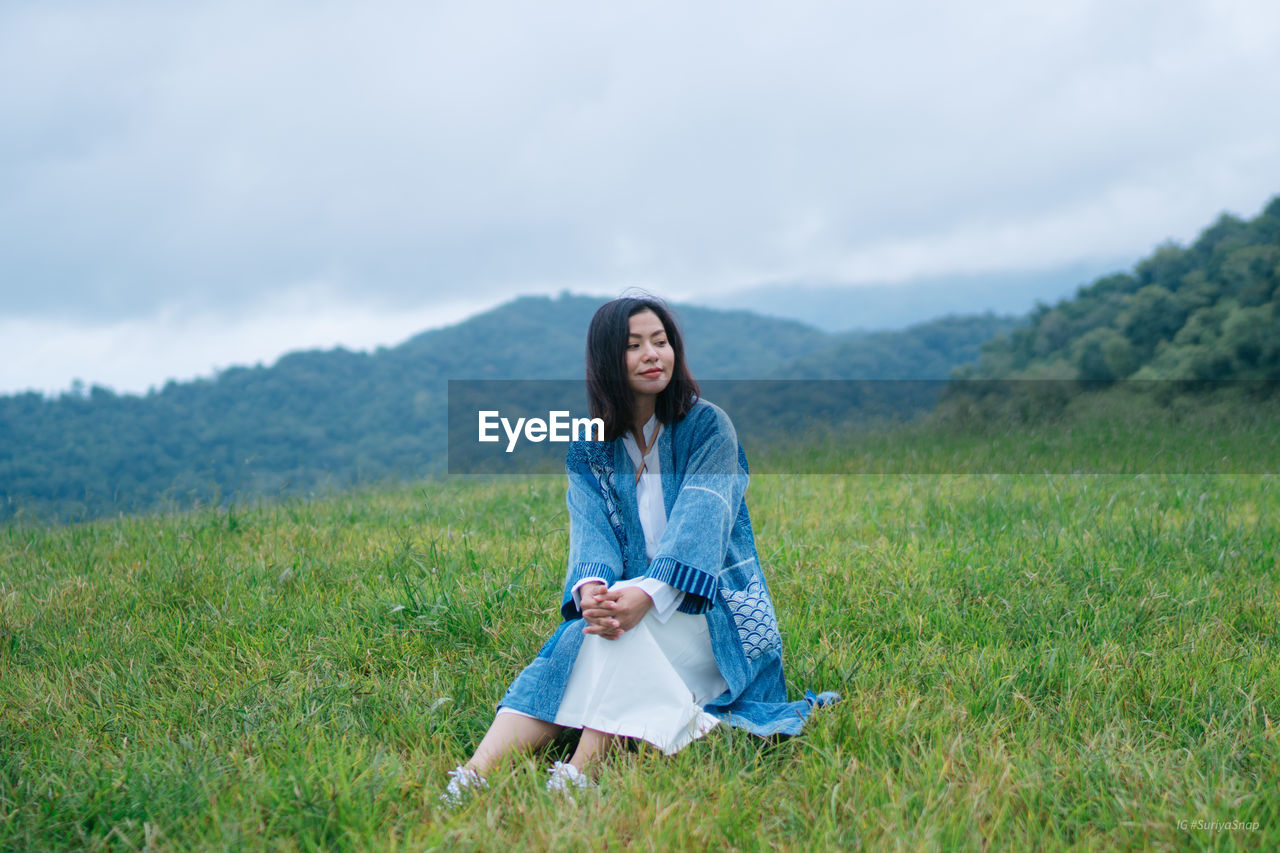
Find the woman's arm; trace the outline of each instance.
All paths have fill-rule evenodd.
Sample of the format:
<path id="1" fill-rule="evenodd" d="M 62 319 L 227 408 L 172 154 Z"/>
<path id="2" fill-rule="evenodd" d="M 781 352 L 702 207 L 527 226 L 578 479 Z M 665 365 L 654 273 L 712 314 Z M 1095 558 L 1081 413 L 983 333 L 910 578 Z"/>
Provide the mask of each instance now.
<path id="1" fill-rule="evenodd" d="M 612 449 L 609 445 L 582 448 L 571 446 L 566 462 L 568 485 L 566 497 L 570 527 L 568 564 L 561 610 L 564 619 L 578 618 L 583 615 L 572 589 L 581 581 L 595 578 L 607 586 L 615 582 L 623 573 L 622 547 L 610 516 L 610 507 L 606 497 L 609 486 L 599 479 L 605 470 L 597 458 Z M 593 471 L 592 458 L 598 460 Z"/>
<path id="2" fill-rule="evenodd" d="M 676 501 L 669 515 L 668 523 L 646 574 L 685 592 L 686 597 L 681 609 L 687 612 L 706 612 L 718 588 L 718 578 L 748 482 L 747 475 L 740 463 L 736 432 L 728 416 L 713 405 L 699 405 L 680 425 L 680 445 L 690 448 Z"/>

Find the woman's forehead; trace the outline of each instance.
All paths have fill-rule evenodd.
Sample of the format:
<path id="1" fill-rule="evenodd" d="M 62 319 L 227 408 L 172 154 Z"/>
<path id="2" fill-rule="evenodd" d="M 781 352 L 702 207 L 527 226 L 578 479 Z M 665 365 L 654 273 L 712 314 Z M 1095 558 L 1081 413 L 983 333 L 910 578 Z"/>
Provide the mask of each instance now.
<path id="1" fill-rule="evenodd" d="M 665 328 L 660 320 L 652 310 L 645 309 L 629 317 L 629 335 L 647 336 L 657 332 L 664 332 Z"/>

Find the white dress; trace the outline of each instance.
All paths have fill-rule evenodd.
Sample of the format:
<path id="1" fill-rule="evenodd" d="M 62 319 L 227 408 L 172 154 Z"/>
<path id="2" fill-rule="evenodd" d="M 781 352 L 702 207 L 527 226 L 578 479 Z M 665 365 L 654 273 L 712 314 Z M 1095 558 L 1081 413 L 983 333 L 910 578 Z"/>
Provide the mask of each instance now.
<path id="1" fill-rule="evenodd" d="M 715 664 L 706 617 L 676 611 L 685 594 L 660 581 L 644 578 L 616 582 L 610 589 L 639 585 L 655 602 L 639 624 L 615 641 L 592 635 L 585 635 L 554 722 L 569 728 L 586 728 L 645 740 L 670 755 L 716 726 L 718 719 L 702 710 L 702 706 L 729 688 Z M 637 504 L 648 557 L 652 559 L 667 523 L 655 434 L 659 426 L 655 416 L 645 425 L 644 434 L 651 451 L 643 457 L 630 433 L 623 440 L 634 466 L 644 468 L 637 484 Z M 579 599 L 578 587 L 593 580 L 587 578 L 575 586 L 573 597 Z M 504 707 L 498 713 L 523 713 Z"/>

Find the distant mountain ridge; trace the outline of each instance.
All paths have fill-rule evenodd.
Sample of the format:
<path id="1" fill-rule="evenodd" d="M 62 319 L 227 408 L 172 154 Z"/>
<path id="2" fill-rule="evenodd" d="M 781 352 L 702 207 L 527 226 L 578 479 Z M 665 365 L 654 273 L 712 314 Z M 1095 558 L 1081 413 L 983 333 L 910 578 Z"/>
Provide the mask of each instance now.
<path id="1" fill-rule="evenodd" d="M 143 396 L 119 395 L 101 387 L 49 399 L 35 392 L 0 397 L 0 519 L 15 516 L 74 518 L 266 495 L 298 494 L 368 482 L 417 477 L 441 469 L 448 379 L 581 379 L 586 329 L 601 299 L 563 294 L 558 297 L 523 297 L 452 326 L 419 334 L 397 346 L 368 353 L 338 349 L 289 353 L 270 366 L 232 367 L 209 379 L 170 383 Z M 698 379 L 815 378 L 946 378 L 956 366 L 976 358 L 981 342 L 1014 326 L 1012 317 L 946 318 L 899 332 L 829 334 L 802 323 L 745 312 L 674 305 L 685 333 L 689 362 Z"/>
<path id="2" fill-rule="evenodd" d="M 928 276 L 900 282 L 851 284 L 796 282 L 771 284 L 732 291 L 703 299 L 702 304 L 718 308 L 732 306 L 772 316 L 798 320 L 828 332 L 897 330 L 928 322 L 945 315 L 967 316 L 988 313 L 1023 317 L 1041 303 L 1053 303 L 1070 296 L 1079 286 L 1126 264 L 1114 258 L 1068 264 L 1048 269 Z"/>
<path id="3" fill-rule="evenodd" d="M 575 379 L 583 376 L 586 333 L 591 318 L 602 299 L 563 293 L 557 297 L 523 296 L 448 328 L 424 332 L 383 353 L 392 359 L 405 362 L 428 361 L 448 378 Z M 674 307 L 685 335 L 690 366 L 698 378 L 758 378 L 787 361 L 809 354 L 827 344 L 832 336 L 804 323 L 741 311 L 730 311 L 680 304 Z"/>

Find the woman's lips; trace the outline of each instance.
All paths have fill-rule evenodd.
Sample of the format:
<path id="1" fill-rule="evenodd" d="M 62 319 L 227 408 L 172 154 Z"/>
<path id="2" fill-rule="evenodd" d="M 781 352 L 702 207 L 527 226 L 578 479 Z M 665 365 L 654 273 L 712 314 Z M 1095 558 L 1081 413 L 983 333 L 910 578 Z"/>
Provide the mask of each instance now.
<path id="1" fill-rule="evenodd" d="M 655 378 L 661 375 L 663 371 L 659 368 L 657 368 L 642 372 L 640 375 L 649 378 Z"/>

